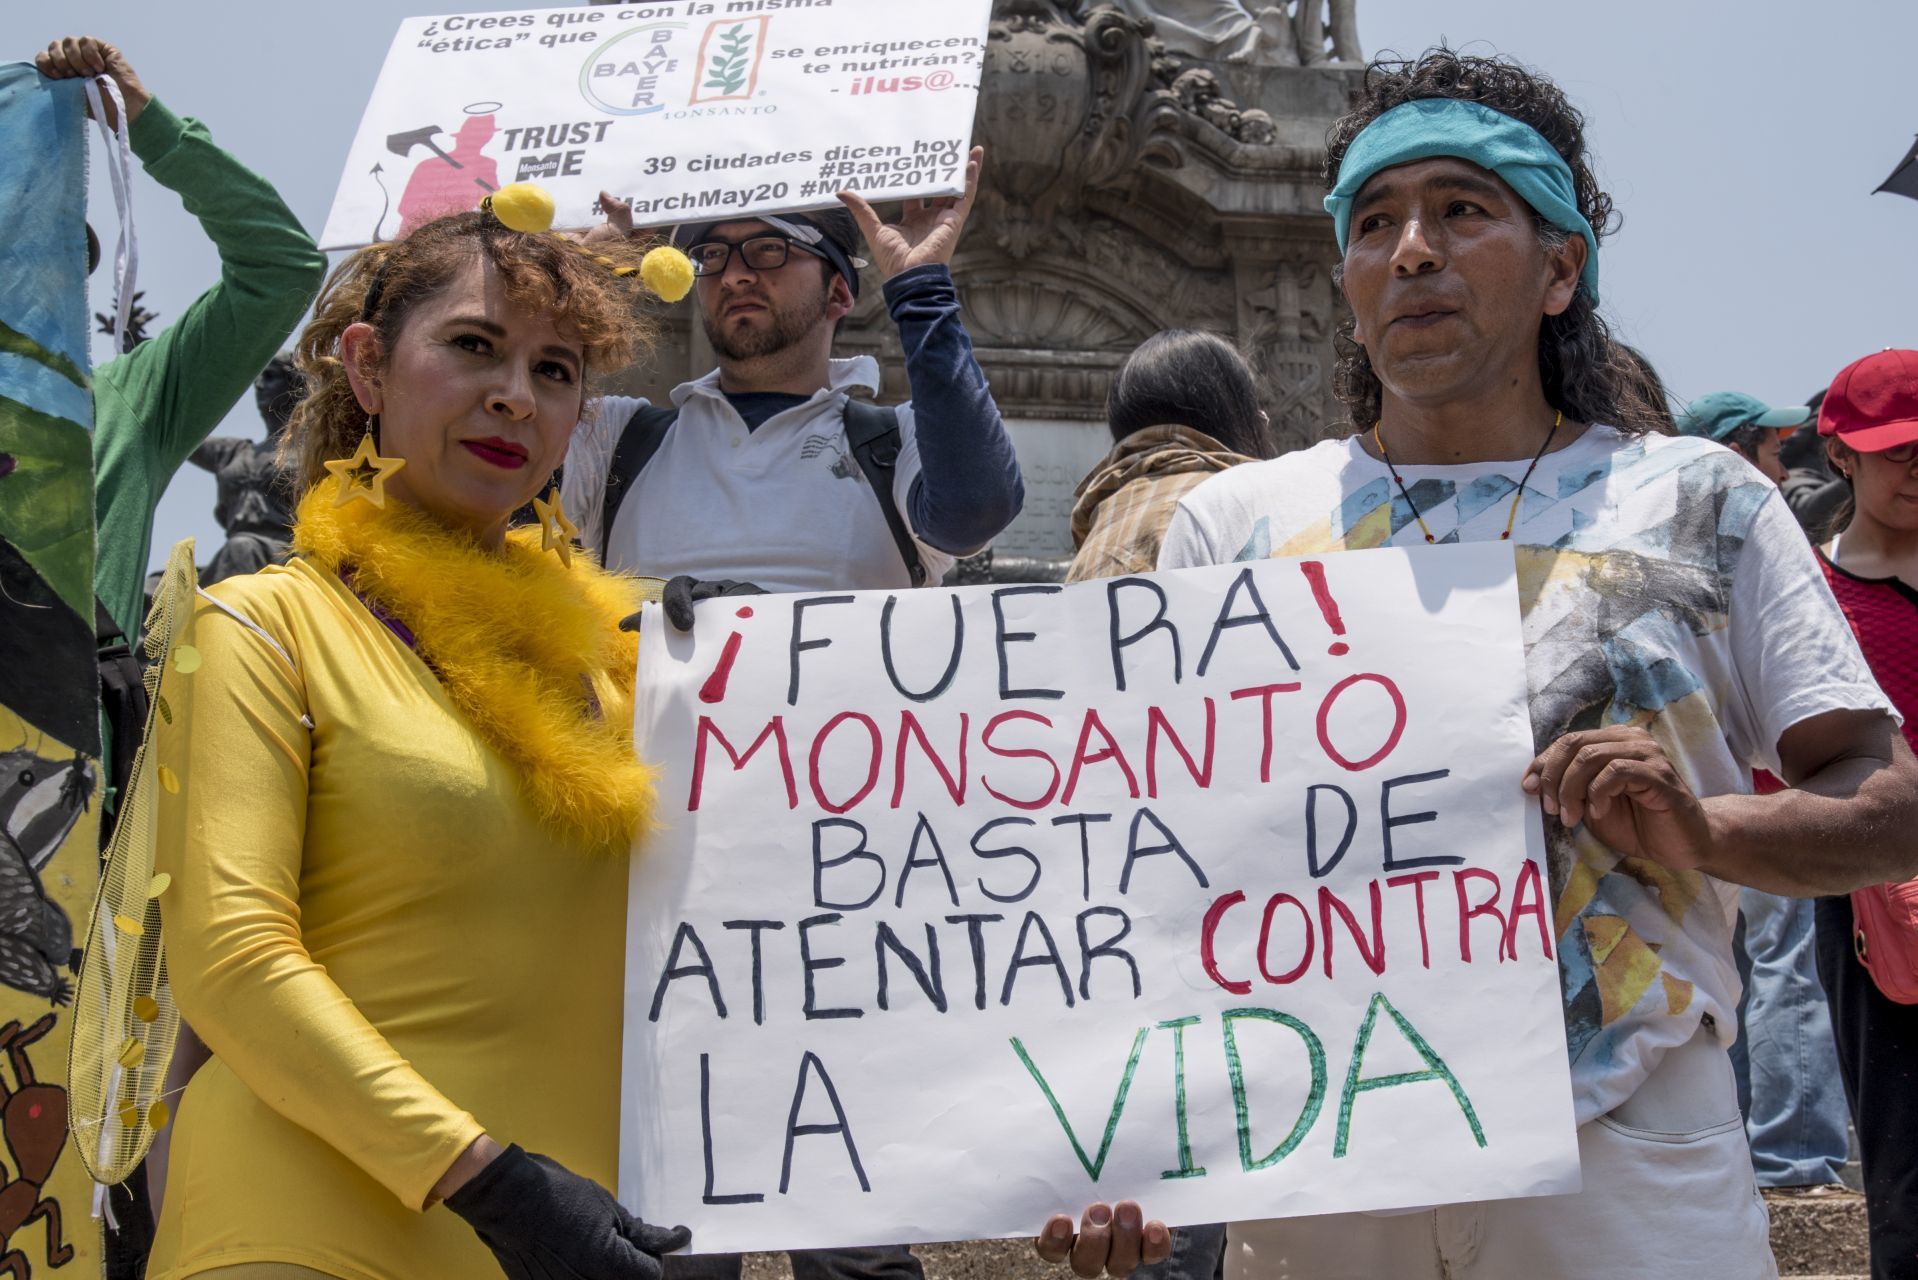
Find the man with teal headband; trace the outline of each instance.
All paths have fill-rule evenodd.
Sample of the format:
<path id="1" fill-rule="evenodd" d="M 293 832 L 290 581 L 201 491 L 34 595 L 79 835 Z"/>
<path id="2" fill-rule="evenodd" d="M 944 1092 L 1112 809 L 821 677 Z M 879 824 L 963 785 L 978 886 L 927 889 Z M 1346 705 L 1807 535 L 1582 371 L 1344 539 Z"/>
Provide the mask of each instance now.
<path id="1" fill-rule="evenodd" d="M 1787 471 L 1778 453 L 1784 436 L 1813 419 L 1813 411 L 1807 406 L 1774 408 L 1758 398 L 1740 392 L 1725 391 L 1711 393 L 1693 401 L 1677 419 L 1679 433 L 1713 440 L 1737 451 L 1776 484 L 1783 484 Z"/>
<path id="2" fill-rule="evenodd" d="M 1342 251 L 1348 247 L 1355 200 L 1379 172 L 1429 158 L 1457 158 L 1498 176 L 1540 219 L 1564 232 L 1581 236 L 1585 246 L 1579 289 L 1594 306 L 1598 301 L 1598 252 L 1593 226 L 1579 209 L 1571 166 L 1535 128 L 1478 102 L 1448 97 L 1411 100 L 1374 118 L 1347 148 L 1338 179 L 1323 203 L 1334 219 L 1335 234 Z"/>
<path id="3" fill-rule="evenodd" d="M 1918 770 L 1778 490 L 1722 447 L 1651 430 L 1661 415 L 1599 314 L 1598 245 L 1614 220 L 1587 158 L 1583 118 L 1553 83 L 1511 61 L 1438 51 L 1372 66 L 1353 110 L 1331 128 L 1326 169 L 1350 319 L 1340 334 L 1336 392 L 1352 415 L 1350 436 L 1218 474 L 1183 498 L 1161 549 L 1160 569 L 1384 546 L 1508 542 L 1516 559 L 1536 757 L 1511 786 L 1539 799 L 1546 837 L 1583 1190 L 1576 1195 L 1451 1204 L 1424 1210 L 1233 1223 L 1228 1232 L 1227 1277 L 1497 1280 L 1776 1276 L 1728 1059 L 1740 991 L 1730 943 L 1740 884 L 1805 897 L 1918 874 Z M 1091 1206 L 1077 1224 L 1062 1215 L 1046 1225 L 1038 1249 L 1085 1275 L 1122 1273 L 1164 1246 L 1149 1205 Z M 1469 815 L 1425 829 L 1430 849 L 1475 838 Z M 1786 779 L 1791 789 L 1752 796 L 1754 767 Z M 1444 1038 L 1475 1035 L 1470 1019 L 1426 1035 L 1441 1056 Z M 1425 1138 L 1474 1145 L 1463 1121 Z"/>

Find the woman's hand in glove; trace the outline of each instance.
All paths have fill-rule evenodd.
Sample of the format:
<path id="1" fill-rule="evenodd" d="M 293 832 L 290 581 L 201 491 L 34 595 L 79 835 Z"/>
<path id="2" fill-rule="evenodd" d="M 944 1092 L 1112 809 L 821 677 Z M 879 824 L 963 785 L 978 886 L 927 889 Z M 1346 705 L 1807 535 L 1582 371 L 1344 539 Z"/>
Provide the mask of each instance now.
<path id="1" fill-rule="evenodd" d="M 687 1246 L 691 1237 L 686 1227 L 658 1228 L 634 1218 L 606 1189 L 547 1158 L 513 1144 L 445 1199 L 446 1207 L 466 1221 L 493 1252 L 508 1280 L 658 1280 L 664 1274 L 660 1256 Z"/>
<path id="2" fill-rule="evenodd" d="M 668 621 L 677 631 L 688 632 L 694 628 L 694 606 L 698 601 L 722 597 L 761 595 L 768 592 L 752 583 L 729 580 L 702 580 L 682 575 L 668 580 L 661 592 L 660 601 Z M 642 613 L 636 612 L 620 620 L 619 627 L 622 631 L 639 631 Z"/>
<path id="3" fill-rule="evenodd" d="M 691 631 L 694 625 L 694 603 L 711 598 L 767 594 L 763 589 L 751 583 L 728 580 L 701 580 L 682 575 L 670 579 L 662 591 L 661 602 L 668 621 L 678 631 Z"/>

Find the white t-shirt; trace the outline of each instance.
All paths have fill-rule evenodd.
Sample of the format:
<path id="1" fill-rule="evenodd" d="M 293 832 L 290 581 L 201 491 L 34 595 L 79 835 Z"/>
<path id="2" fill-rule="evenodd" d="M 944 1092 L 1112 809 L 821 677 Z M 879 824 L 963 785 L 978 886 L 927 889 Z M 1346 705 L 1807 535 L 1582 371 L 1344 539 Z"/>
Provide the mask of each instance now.
<path id="1" fill-rule="evenodd" d="M 611 567 L 663 578 L 686 574 L 697 578 L 744 580 L 774 592 L 906 588 L 911 580 L 880 506 L 846 441 L 843 412 L 850 388 L 878 389 L 878 367 L 870 356 L 832 361 L 828 387 L 750 430 L 719 389 L 717 371 L 672 391 L 680 416 L 619 506 L 606 559 Z M 563 502 L 585 546 L 599 548 L 606 478 L 620 434 L 642 400 L 608 395 L 576 430 L 565 463 Z M 897 407 L 901 444 L 894 477 L 894 501 L 910 529 L 909 492 L 921 466 L 910 404 Z M 929 581 L 936 584 L 953 564 L 953 556 L 914 538 Z"/>
<path id="2" fill-rule="evenodd" d="M 1570 730 L 1626 723 L 1646 725 L 1699 796 L 1750 792 L 1754 766 L 1778 773 L 1777 741 L 1793 723 L 1835 708 L 1892 708 L 1877 687 L 1803 535 L 1774 486 L 1733 452 L 1703 439 L 1634 437 L 1594 424 L 1573 444 L 1543 458 L 1525 488 L 1514 533 L 1535 740 L 1541 748 Z M 1707 1016 L 1726 1045 L 1735 1037 L 1739 984 L 1731 944 L 1738 889 L 1699 873 L 1674 871 L 1645 859 L 1623 859 L 1580 828 L 1573 834 L 1547 822 L 1559 955 L 1578 1123 L 1587 1123 L 1627 1100 L 1668 1048 L 1688 1040 Z M 1161 549 L 1160 569 L 1423 542 L 1424 535 L 1386 467 L 1351 438 L 1223 472 L 1183 498 Z M 1498 540 L 1529 458 L 1509 462 L 1398 468 L 1413 501 L 1438 543 Z"/>

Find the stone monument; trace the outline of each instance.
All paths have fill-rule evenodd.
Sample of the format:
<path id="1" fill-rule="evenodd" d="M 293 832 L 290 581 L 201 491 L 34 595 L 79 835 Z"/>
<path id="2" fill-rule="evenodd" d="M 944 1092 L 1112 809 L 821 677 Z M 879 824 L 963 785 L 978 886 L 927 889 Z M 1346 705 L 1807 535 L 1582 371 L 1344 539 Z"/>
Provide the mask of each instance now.
<path id="1" fill-rule="evenodd" d="M 289 418 L 300 397 L 302 379 L 289 356 L 282 354 L 269 363 L 255 383 L 256 401 L 268 433 L 262 443 L 241 438 L 209 437 L 190 456 L 191 463 L 216 475 L 215 518 L 228 537 L 199 577 L 203 586 L 287 560 L 292 519 L 292 478 L 277 460 L 278 447 Z"/>
<path id="2" fill-rule="evenodd" d="M 1253 364 L 1275 433 L 1288 449 L 1313 443 L 1341 412 L 1330 393 L 1331 339 L 1340 302 L 1330 280 L 1337 253 L 1321 202 L 1325 133 L 1362 74 L 1352 0 L 997 0 L 993 11 L 974 137 L 988 149 L 982 191 L 953 267 L 977 354 L 1014 436 L 1028 484 L 1025 511 L 993 546 L 991 577 L 1060 576 L 1072 549 L 1068 524 L 1074 486 L 1109 447 L 1103 404 L 1111 374 L 1130 349 L 1159 329 L 1207 329 L 1237 343 Z M 909 397 L 898 341 L 877 288 L 868 288 L 839 333 L 840 354 L 873 353 L 887 373 L 882 402 Z M 668 314 L 655 362 L 635 383 L 637 393 L 658 397 L 714 364 L 699 327 L 681 307 Z"/>
<path id="3" fill-rule="evenodd" d="M 1119 0 L 1119 7 L 1132 16 L 1153 21 L 1158 37 L 1173 52 L 1214 60 L 1291 66 L 1361 62 L 1354 0 L 1329 0 L 1329 13 L 1326 0 L 1294 0 L 1290 12 L 1286 3 L 1269 4 L 1259 0 Z"/>

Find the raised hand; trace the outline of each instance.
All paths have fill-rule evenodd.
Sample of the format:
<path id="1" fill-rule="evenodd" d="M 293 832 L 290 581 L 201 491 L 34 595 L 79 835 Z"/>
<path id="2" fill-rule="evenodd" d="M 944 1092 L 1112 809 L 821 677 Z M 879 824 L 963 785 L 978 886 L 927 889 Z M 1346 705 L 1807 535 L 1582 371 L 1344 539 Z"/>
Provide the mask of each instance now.
<path id="1" fill-rule="evenodd" d="M 916 266 L 950 263 L 977 192 L 978 179 L 984 160 L 984 147 L 974 146 L 969 153 L 965 173 L 965 187 L 963 196 L 907 201 L 900 223 L 884 224 L 869 203 L 856 191 L 840 191 L 836 196 L 851 211 L 871 251 L 872 258 L 885 280 Z"/>
<path id="2" fill-rule="evenodd" d="M 121 52 L 114 46 L 90 35 L 57 39 L 35 57 L 36 68 L 48 78 L 61 79 L 89 76 L 112 80 L 117 85 L 126 104 L 129 127 L 142 113 L 151 96 Z M 118 124 L 111 99 L 105 101 L 108 127 L 117 130 Z"/>
<path id="3" fill-rule="evenodd" d="M 590 228 L 579 237 L 583 243 L 589 244 L 629 239 L 634 233 L 631 203 L 603 190 L 599 193 L 599 203 L 604 215 L 603 221 Z"/>

